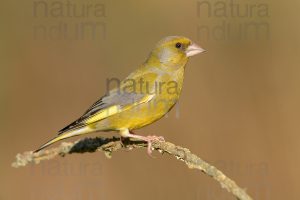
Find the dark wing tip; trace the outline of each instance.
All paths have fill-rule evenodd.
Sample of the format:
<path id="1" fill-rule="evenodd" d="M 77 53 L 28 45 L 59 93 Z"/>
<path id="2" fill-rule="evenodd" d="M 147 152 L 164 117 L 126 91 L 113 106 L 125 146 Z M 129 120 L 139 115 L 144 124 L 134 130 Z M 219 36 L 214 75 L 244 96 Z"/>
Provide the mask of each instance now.
<path id="1" fill-rule="evenodd" d="M 43 149 L 41 148 L 38 149 L 32 152 L 35 153 L 36 153 L 40 151 L 41 150 Z"/>
<path id="2" fill-rule="evenodd" d="M 79 128 L 83 126 L 84 126 L 84 120 L 88 118 L 92 115 L 98 112 L 98 111 L 102 109 L 104 104 L 102 100 L 104 98 L 101 98 L 90 107 L 79 119 L 73 122 L 64 128 L 58 131 L 58 135 L 59 135 L 67 131 Z"/>
<path id="3" fill-rule="evenodd" d="M 64 128 L 58 131 L 58 135 L 62 135 L 61 134 L 71 130 L 73 130 L 81 127 L 85 124 L 81 123 L 83 122 L 83 118 L 81 118 L 73 122 Z"/>

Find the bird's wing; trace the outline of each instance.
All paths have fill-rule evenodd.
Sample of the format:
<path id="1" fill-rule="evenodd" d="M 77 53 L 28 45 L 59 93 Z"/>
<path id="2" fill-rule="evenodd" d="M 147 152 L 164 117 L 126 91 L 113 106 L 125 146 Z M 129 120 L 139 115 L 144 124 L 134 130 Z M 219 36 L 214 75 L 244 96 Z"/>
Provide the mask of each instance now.
<path id="1" fill-rule="evenodd" d="M 131 108 L 140 104 L 145 103 L 151 100 L 154 96 L 154 94 L 147 93 L 143 93 L 138 91 L 133 91 L 128 93 L 122 91 L 122 87 L 123 88 L 127 86 L 122 81 L 121 86 L 121 90 L 117 89 L 111 90 L 108 95 L 106 95 L 101 98 L 90 107 L 80 118 L 69 125 L 62 129 L 58 133 L 59 135 L 65 132 L 83 127 L 96 122 L 123 111 Z M 150 77 L 153 81 L 157 75 L 153 73 L 142 74 L 142 78 Z M 138 77 L 135 77 L 137 81 Z"/>

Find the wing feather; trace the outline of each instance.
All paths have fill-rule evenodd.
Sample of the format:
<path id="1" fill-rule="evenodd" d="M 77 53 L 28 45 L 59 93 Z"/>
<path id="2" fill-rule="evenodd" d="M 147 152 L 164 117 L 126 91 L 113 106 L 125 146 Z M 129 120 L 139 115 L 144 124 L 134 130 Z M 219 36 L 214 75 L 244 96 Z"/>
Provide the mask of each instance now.
<path id="1" fill-rule="evenodd" d="M 128 93 L 126 92 L 121 92 L 116 89 L 114 89 L 109 92 L 109 94 L 104 96 L 94 103 L 80 118 L 59 131 L 58 133 L 59 135 L 65 132 L 83 127 L 87 125 L 106 118 L 113 115 L 123 111 L 129 109 L 133 106 L 150 101 L 154 96 L 154 95 L 149 94 L 137 91 L 133 91 Z M 146 74 L 141 74 L 137 77 L 132 77 L 132 74 L 126 79 L 131 79 L 135 78 L 137 80 L 141 77 L 144 79 L 150 78 L 154 81 L 158 74 L 152 73 L 148 73 Z M 121 88 L 126 86 L 123 81 L 121 85 Z"/>

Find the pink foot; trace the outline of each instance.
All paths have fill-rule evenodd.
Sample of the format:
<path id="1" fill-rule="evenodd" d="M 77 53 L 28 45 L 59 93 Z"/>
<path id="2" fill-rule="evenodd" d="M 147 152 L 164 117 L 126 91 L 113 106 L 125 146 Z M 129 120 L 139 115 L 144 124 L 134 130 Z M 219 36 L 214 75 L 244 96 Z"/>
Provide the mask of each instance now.
<path id="1" fill-rule="evenodd" d="M 147 151 L 148 155 L 152 157 L 152 142 L 158 141 L 161 142 L 165 142 L 165 140 L 162 136 L 158 136 L 152 135 L 154 136 L 147 136 L 145 142 L 146 140 L 148 144 Z"/>
<path id="2" fill-rule="evenodd" d="M 131 133 L 127 135 L 129 136 L 128 137 L 139 139 L 147 142 L 148 143 L 147 152 L 149 156 L 153 157 L 152 154 L 152 143 L 156 141 L 162 142 L 166 142 L 165 141 L 164 137 L 160 136 L 151 135 L 147 136 L 143 136 L 137 135 Z"/>

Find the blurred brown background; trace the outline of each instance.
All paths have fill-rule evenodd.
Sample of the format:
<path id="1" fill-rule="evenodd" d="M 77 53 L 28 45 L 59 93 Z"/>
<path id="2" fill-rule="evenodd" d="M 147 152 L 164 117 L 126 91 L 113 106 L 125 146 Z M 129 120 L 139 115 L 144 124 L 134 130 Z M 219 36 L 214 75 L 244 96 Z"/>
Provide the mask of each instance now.
<path id="1" fill-rule="evenodd" d="M 152 159 L 142 150 L 115 153 L 112 159 L 107 159 L 100 153 L 73 155 L 18 169 L 11 168 L 11 163 L 18 152 L 33 150 L 55 135 L 57 131 L 78 117 L 98 98 L 104 94 L 106 79 L 114 77 L 123 78 L 143 62 L 157 41 L 168 35 L 185 35 L 209 51 L 191 59 L 187 67 L 183 92 L 181 97 L 179 113 L 172 111 L 169 116 L 150 126 L 139 130 L 139 134 L 150 134 L 163 135 L 167 140 L 186 147 L 217 167 L 243 187 L 256 199 L 299 199 L 299 138 L 300 85 L 299 50 L 299 1 L 252 1 L 232 0 L 235 6 L 231 6 L 229 1 L 184 1 L 174 0 L 158 1 L 104 1 L 100 0 L 80 1 L 7 1 L 1 3 L 1 43 L 0 76 L 1 90 L 0 97 L 1 121 L 0 132 L 1 140 L 0 199 L 44 200 L 103 199 L 193 199 L 235 199 L 211 179 L 196 170 L 190 170 L 182 163 L 166 155 Z M 258 37 L 255 37 L 255 29 L 247 29 L 247 24 L 260 25 Z M 73 4 L 78 16 L 73 16 L 68 2 Z M 98 23 L 95 31 L 84 25 Z M 109 136 L 113 134 L 105 133 L 91 135 Z M 229 31 L 236 37 L 230 38 Z M 225 32 L 223 22 L 227 28 Z"/>

